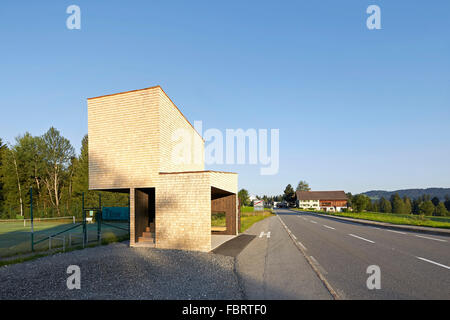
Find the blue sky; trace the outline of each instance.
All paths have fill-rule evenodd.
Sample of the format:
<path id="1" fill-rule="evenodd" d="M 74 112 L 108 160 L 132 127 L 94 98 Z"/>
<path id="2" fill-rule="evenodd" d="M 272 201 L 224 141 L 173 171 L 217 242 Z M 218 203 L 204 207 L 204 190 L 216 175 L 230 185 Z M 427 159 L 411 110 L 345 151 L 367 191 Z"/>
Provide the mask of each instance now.
<path id="1" fill-rule="evenodd" d="M 314 190 L 342 189 L 355 193 L 376 189 L 389 190 L 422 187 L 450 187 L 450 18 L 450 1 L 358 1 L 103 1 L 53 1 L 3 1 L 0 5 L 0 89 L 0 138 L 11 142 L 26 130 L 38 136 L 54 125 L 79 149 L 82 137 L 87 131 L 86 98 L 123 91 L 161 85 L 190 121 L 203 120 L 203 128 L 257 128 L 280 128 L 280 170 L 276 176 L 260 176 L 259 165 L 212 166 L 208 168 L 239 172 L 239 185 L 254 194 L 281 194 L 288 182 L 295 186 L 300 179 L 308 181 Z M 81 7 L 81 30 L 67 30 L 66 25 L 66 9 L 72 3 Z M 366 9 L 371 3 L 381 7 L 381 30 L 368 30 Z"/>

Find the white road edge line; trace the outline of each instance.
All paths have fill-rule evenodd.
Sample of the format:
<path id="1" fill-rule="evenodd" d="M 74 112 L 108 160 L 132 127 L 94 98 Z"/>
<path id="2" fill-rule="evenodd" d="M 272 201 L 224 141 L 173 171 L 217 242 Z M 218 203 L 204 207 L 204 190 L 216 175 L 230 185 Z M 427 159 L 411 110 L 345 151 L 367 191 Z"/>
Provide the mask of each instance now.
<path id="1" fill-rule="evenodd" d="M 447 269 L 450 269 L 450 267 L 436 262 L 420 257 L 416 256 L 416 258 L 417 258 L 424 261 L 428 262 L 432 264 L 434 264 Z"/>
<path id="2" fill-rule="evenodd" d="M 304 250 L 308 250 L 307 249 L 295 236 L 291 231 L 280 217 L 281 216 L 277 215 L 280 220 L 280 221 L 290 237 L 294 239 L 295 237 L 294 243 L 296 243 L 300 245 Z"/>
<path id="3" fill-rule="evenodd" d="M 371 243 L 375 243 L 374 241 L 370 240 L 357 236 L 353 234 L 349 234 L 350 236 L 363 240 Z"/>
<path id="4" fill-rule="evenodd" d="M 323 225 L 325 227 L 333 230 L 337 230 L 335 228 L 325 225 Z"/>
<path id="5" fill-rule="evenodd" d="M 301 242 L 297 240 L 297 242 L 304 250 L 308 250 L 307 249 Z"/>
<path id="6" fill-rule="evenodd" d="M 315 264 L 319 265 L 319 264 L 316 259 L 312 256 L 309 257 L 313 260 Z"/>
<path id="7" fill-rule="evenodd" d="M 319 269 L 313 262 L 306 253 L 306 249 L 300 241 L 293 242 L 300 245 L 302 249 L 298 249 L 300 251 L 319 278 L 323 283 L 329 292 L 332 297 L 336 300 L 340 300 L 341 298 L 338 292 L 335 290 L 333 288 L 328 281 L 324 276 Z M 281 218 L 277 213 L 277 216 L 284 227 L 287 232 L 288 230 L 288 234 L 291 236 L 292 234 L 284 222 Z M 293 239 L 292 236 L 291 239 Z"/>
<path id="8" fill-rule="evenodd" d="M 414 235 L 417 237 L 426 239 L 438 241 L 443 242 L 447 242 L 447 240 L 440 239 L 429 237 L 417 235 Z"/>

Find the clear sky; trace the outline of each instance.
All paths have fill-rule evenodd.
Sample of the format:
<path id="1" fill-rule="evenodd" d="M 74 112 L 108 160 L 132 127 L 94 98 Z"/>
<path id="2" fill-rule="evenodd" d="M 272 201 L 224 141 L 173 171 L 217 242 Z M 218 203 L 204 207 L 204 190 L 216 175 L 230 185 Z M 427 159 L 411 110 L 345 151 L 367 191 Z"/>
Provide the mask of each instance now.
<path id="1" fill-rule="evenodd" d="M 10 142 L 26 131 L 38 136 L 54 125 L 79 150 L 83 135 L 87 133 L 87 97 L 161 85 L 190 121 L 202 120 L 204 129 L 280 128 L 280 170 L 276 176 L 260 176 L 259 165 L 212 166 L 208 168 L 239 172 L 239 187 L 248 189 L 253 194 L 280 194 L 289 182 L 295 187 L 300 179 L 308 181 L 314 190 L 342 189 L 355 193 L 376 189 L 390 190 L 421 187 L 450 187 L 450 1 L 313 0 L 277 1 L 93 1 L 17 1 L 3 0 L 0 4 L 0 138 Z M 381 7 L 381 30 L 368 30 L 366 9 L 371 3 Z M 66 7 L 76 3 L 81 9 L 81 30 L 68 30 Z"/>

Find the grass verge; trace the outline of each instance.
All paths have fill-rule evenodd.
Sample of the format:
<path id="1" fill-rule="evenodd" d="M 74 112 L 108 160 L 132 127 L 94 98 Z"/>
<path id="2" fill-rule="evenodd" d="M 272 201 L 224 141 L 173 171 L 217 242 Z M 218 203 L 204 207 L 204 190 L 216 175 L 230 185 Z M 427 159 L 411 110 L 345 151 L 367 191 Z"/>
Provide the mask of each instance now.
<path id="1" fill-rule="evenodd" d="M 275 216 L 274 215 L 272 211 L 273 210 L 265 209 L 265 211 L 249 211 L 251 210 L 247 209 L 244 212 L 241 207 L 241 226 L 240 233 L 244 232 L 249 228 L 255 223 L 260 221 L 271 216 Z M 250 208 L 254 209 L 251 207 L 246 207 L 246 208 Z"/>
<path id="2" fill-rule="evenodd" d="M 249 228 L 255 223 L 260 221 L 266 218 L 274 215 L 271 209 L 265 209 L 265 211 L 253 211 L 254 207 L 241 206 L 241 228 L 239 232 L 243 232 Z M 211 223 L 212 227 L 222 227 L 226 226 L 225 213 L 214 213 L 212 217 Z"/>
<path id="3" fill-rule="evenodd" d="M 365 212 L 360 213 L 352 212 L 317 212 L 319 213 L 328 215 L 346 217 L 373 221 L 384 222 L 393 224 L 404 225 L 423 226 L 427 227 L 442 228 L 450 229 L 450 222 L 446 221 L 442 219 L 433 219 L 437 217 L 433 217 L 414 215 L 406 215 L 387 213 Z M 296 208 L 293 210 L 302 211 L 307 211 Z"/>
<path id="4" fill-rule="evenodd" d="M 82 245 L 75 246 L 70 248 L 68 248 L 64 251 L 60 248 L 53 251 L 45 251 L 33 254 L 29 254 L 21 256 L 13 257 L 15 256 L 4 258 L 0 261 L 0 267 L 8 265 L 11 265 L 24 262 L 38 259 L 43 257 L 52 255 L 60 253 L 66 253 L 77 250 L 82 250 L 82 249 L 95 247 L 99 245 L 98 243 L 92 243 L 83 248 Z M 129 235 L 123 236 L 115 236 L 104 239 L 103 238 L 100 245 L 107 245 L 113 243 L 129 240 Z"/>

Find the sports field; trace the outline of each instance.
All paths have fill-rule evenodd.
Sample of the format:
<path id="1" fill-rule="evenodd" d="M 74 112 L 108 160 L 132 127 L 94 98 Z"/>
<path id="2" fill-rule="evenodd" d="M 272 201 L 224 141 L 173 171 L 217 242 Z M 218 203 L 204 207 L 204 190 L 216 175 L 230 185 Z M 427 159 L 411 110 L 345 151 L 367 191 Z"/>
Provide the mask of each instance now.
<path id="1" fill-rule="evenodd" d="M 49 243 L 48 236 L 73 228 L 73 229 L 58 235 L 52 239 L 52 248 L 61 247 L 64 240 L 65 242 L 65 247 L 69 249 L 69 238 L 72 246 L 78 246 L 82 244 L 82 225 L 80 221 L 73 220 L 71 216 L 63 219 L 52 219 L 45 221 L 39 221 L 37 219 L 34 223 L 34 241 L 45 240 L 35 245 L 35 251 L 44 251 L 49 249 Z M 0 257 L 5 257 L 17 254 L 31 252 L 31 225 L 29 221 L 18 220 L 16 221 L 0 221 Z M 118 226 L 125 229 L 128 229 L 128 222 L 107 222 L 108 225 L 102 223 L 102 240 L 115 240 L 122 238 L 128 234 L 127 230 L 122 230 L 112 226 Z M 93 242 L 97 241 L 97 223 L 88 223 L 87 228 L 88 242 Z"/>

